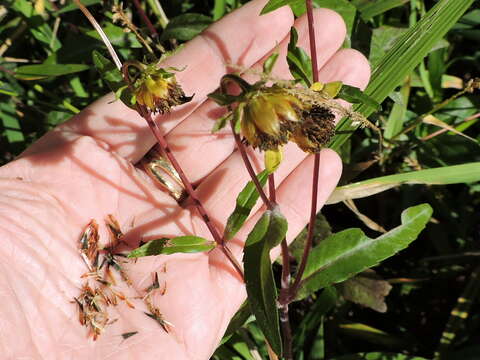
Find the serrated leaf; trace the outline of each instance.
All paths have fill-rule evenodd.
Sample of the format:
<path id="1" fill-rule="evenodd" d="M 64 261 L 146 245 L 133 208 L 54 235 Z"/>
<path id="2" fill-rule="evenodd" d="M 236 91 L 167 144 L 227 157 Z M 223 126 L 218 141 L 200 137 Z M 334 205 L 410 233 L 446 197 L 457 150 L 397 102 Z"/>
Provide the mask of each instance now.
<path id="1" fill-rule="evenodd" d="M 290 71 L 293 77 L 307 87 L 311 86 L 313 81 L 312 68 L 311 60 L 307 53 L 302 49 L 297 46 L 298 39 L 298 35 L 296 29 L 292 26 L 290 34 L 290 41 L 288 45 L 287 62 L 289 66 Z"/>
<path id="2" fill-rule="evenodd" d="M 270 256 L 270 250 L 281 242 L 285 236 L 288 227 L 287 221 L 277 208 L 273 210 L 267 210 L 258 221 L 248 236 L 245 245 L 243 256 L 246 287 L 251 311 L 255 315 L 257 322 L 271 347 L 276 354 L 280 356 L 282 352 L 282 343 L 279 324 L 279 316 L 277 306 L 277 291 L 272 271 Z"/>
<path id="3" fill-rule="evenodd" d="M 17 68 L 15 72 L 15 76 L 24 80 L 29 80 L 40 79 L 50 77 L 60 76 L 84 71 L 89 69 L 89 65 L 79 64 L 40 64 L 38 65 L 31 65 L 21 66 Z"/>
<path id="4" fill-rule="evenodd" d="M 249 181 L 239 194 L 236 200 L 236 207 L 228 219 L 224 232 L 224 238 L 228 240 L 232 239 L 247 219 L 252 209 L 255 205 L 259 197 L 259 194 L 253 182 Z M 264 186 L 268 178 L 268 172 L 265 170 L 257 175 L 257 177 L 261 185 Z"/>
<path id="5" fill-rule="evenodd" d="M 426 225 L 432 214 L 432 209 L 428 203 L 411 207 L 402 212 L 401 218 L 402 224 L 383 235 L 374 239 L 367 237 L 359 228 L 348 229 L 332 235 L 315 247 L 310 254 L 302 280 L 302 286 L 296 299 L 301 299 L 322 288 L 345 280 L 364 270 L 374 266 L 408 246 L 416 238 Z"/>
<path id="6" fill-rule="evenodd" d="M 129 258 L 159 255 L 161 254 L 168 255 L 176 253 L 193 253 L 210 251 L 216 247 L 215 243 L 198 236 L 181 236 L 169 239 L 165 238 L 152 240 L 132 251 L 128 255 Z"/>
<path id="7" fill-rule="evenodd" d="M 353 277 L 340 284 L 339 288 L 340 288 L 342 296 L 347 300 L 379 312 L 383 313 L 387 311 L 387 306 L 385 302 L 385 298 L 393 287 L 388 282 L 382 279 L 372 270 L 370 270 Z"/>
<path id="8" fill-rule="evenodd" d="M 131 108 L 134 108 L 133 94 L 132 94 L 123 78 L 123 76 L 119 69 L 116 67 L 114 63 L 102 55 L 97 51 L 93 51 L 92 56 L 93 62 L 96 68 L 99 72 L 103 80 L 106 82 L 108 86 L 124 104 Z"/>
<path id="9" fill-rule="evenodd" d="M 186 41 L 190 40 L 199 34 L 207 27 L 212 23 L 212 19 L 209 17 L 201 14 L 193 13 L 187 13 L 170 19 L 169 23 L 163 32 L 161 36 L 162 41 L 170 39 L 176 39 L 182 41 Z"/>

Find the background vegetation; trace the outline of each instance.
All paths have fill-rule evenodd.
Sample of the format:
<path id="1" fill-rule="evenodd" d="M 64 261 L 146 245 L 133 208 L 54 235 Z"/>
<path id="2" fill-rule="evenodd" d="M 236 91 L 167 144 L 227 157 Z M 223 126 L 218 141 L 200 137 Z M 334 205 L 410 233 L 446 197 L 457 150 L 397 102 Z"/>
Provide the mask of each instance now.
<path id="1" fill-rule="evenodd" d="M 433 218 L 426 229 L 410 247 L 369 272 L 292 305 L 290 309 L 297 359 L 415 359 L 439 357 L 464 360 L 480 358 L 480 324 L 479 305 L 476 297 L 480 284 L 480 227 L 479 223 L 480 197 L 480 147 L 480 117 L 478 93 L 462 93 L 469 80 L 479 76 L 480 62 L 480 4 L 476 0 L 452 28 L 447 18 L 435 19 L 436 29 L 451 28 L 446 35 L 430 44 L 427 56 L 399 82 L 386 72 L 380 83 L 395 88 L 382 103 L 382 109 L 369 117 L 380 128 L 384 137 L 382 153 L 378 153 L 379 136 L 370 129 L 359 130 L 349 137 L 338 137 L 333 145 L 341 154 L 346 167 L 342 184 L 353 184 L 336 191 L 337 200 L 350 200 L 325 207 L 318 225 L 317 240 L 347 228 L 359 227 L 371 238 L 399 224 L 400 214 L 405 208 L 425 201 L 434 208 Z M 0 3 L 0 164 L 10 161 L 42 134 L 67 119 L 108 91 L 91 62 L 91 53 L 94 49 L 105 52 L 98 36 L 75 6 L 68 1 L 8 0 Z M 397 40 L 416 24 L 438 2 L 429 0 L 315 0 L 316 5 L 335 9 L 344 17 L 350 33 L 344 45 L 360 50 L 369 58 L 374 69 L 384 65 L 389 55 L 391 62 L 403 54 L 394 52 Z M 141 0 L 150 19 L 157 27 L 162 45 L 170 50 L 194 36 L 210 23 L 243 4 L 237 0 L 175 0 L 163 1 Z M 267 358 L 265 343 L 255 322 L 250 317 L 246 325 L 236 332 L 216 353 L 215 359 L 252 359 Z M 84 0 L 104 28 L 111 41 L 124 58 L 142 58 L 142 47 L 133 34 L 125 32 L 120 23 L 112 24 L 111 7 L 115 1 Z M 145 30 L 132 2 L 126 0 L 124 10 L 133 15 L 132 22 Z M 382 176 L 411 173 L 416 175 L 376 179 Z M 297 15 L 303 11 L 296 1 L 292 1 Z M 418 172 L 425 169 L 438 169 L 431 172 Z M 397 186 L 407 181 L 414 184 Z M 456 94 L 460 96 L 444 103 Z M 463 296 L 468 302 L 458 302 Z"/>

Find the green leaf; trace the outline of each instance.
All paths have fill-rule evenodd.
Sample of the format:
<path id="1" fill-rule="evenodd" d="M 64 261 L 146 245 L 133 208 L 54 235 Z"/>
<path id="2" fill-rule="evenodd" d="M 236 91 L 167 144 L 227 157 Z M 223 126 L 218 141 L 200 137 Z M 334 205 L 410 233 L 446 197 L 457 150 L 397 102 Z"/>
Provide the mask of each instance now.
<path id="1" fill-rule="evenodd" d="M 227 1 L 225 0 L 215 0 L 214 4 L 213 13 L 213 21 L 216 21 L 220 19 L 226 13 L 227 7 L 226 9 L 227 3 Z"/>
<path id="2" fill-rule="evenodd" d="M 369 107 L 374 110 L 378 110 L 380 108 L 380 104 L 371 97 L 366 94 L 358 88 L 344 84 L 343 83 L 337 95 L 337 97 L 345 100 L 353 104 L 357 103 L 361 103 Z"/>
<path id="3" fill-rule="evenodd" d="M 216 247 L 215 243 L 198 236 L 181 236 L 169 239 L 165 238 L 152 240 L 132 251 L 128 255 L 129 258 L 140 257 L 164 254 L 168 255 L 176 253 L 193 253 L 210 251 Z"/>
<path id="4" fill-rule="evenodd" d="M 397 353 L 379 352 L 370 352 L 368 353 L 360 353 L 342 356 L 330 359 L 333 360 L 429 360 L 423 357 L 411 356 Z"/>
<path id="5" fill-rule="evenodd" d="M 238 101 L 241 97 L 233 95 L 225 94 L 223 91 L 219 90 L 208 94 L 207 97 L 211 99 L 221 106 L 225 106 L 229 105 Z"/>
<path id="6" fill-rule="evenodd" d="M 193 13 L 188 13 L 172 18 L 163 32 L 161 36 L 162 41 L 170 39 L 176 39 L 182 41 L 186 41 L 190 40 L 199 34 L 207 27 L 212 23 L 212 19 L 209 17 L 201 14 Z"/>
<path id="7" fill-rule="evenodd" d="M 301 4 L 304 3 L 304 0 L 270 0 L 264 7 L 259 15 L 263 15 L 273 11 L 281 7 L 288 5 L 293 7 L 297 7 Z"/>
<path id="8" fill-rule="evenodd" d="M 236 206 L 233 212 L 229 217 L 224 232 L 224 238 L 228 240 L 232 239 L 247 219 L 253 207 L 256 203 L 259 197 L 259 194 L 253 181 L 249 181 L 239 194 L 236 200 Z M 268 178 L 268 172 L 265 170 L 257 175 L 257 177 L 261 185 L 264 186 Z"/>
<path id="9" fill-rule="evenodd" d="M 402 224 L 376 239 L 369 238 L 359 228 L 348 229 L 332 235 L 315 247 L 310 254 L 302 280 L 302 286 L 296 299 L 301 299 L 322 288 L 345 280 L 364 270 L 374 266 L 408 246 L 414 240 L 424 228 L 431 217 L 432 209 L 428 203 L 416 206 L 411 207 L 402 212 L 401 218 Z"/>
<path id="10" fill-rule="evenodd" d="M 380 104 L 388 96 L 423 59 L 431 50 L 434 45 L 448 32 L 462 15 L 472 4 L 475 0 L 439 0 L 418 23 L 403 34 L 395 43 L 391 50 L 385 55 L 374 69 L 370 83 L 364 92 Z M 337 134 L 330 144 L 331 149 L 338 150 L 341 146 L 351 135 L 351 119 L 342 119 L 337 127 Z M 366 105 L 361 104 L 353 109 L 367 117 L 373 113 L 373 109 Z"/>
<path id="11" fill-rule="evenodd" d="M 381 14 L 396 7 L 404 5 L 411 0 L 377 0 L 375 1 L 370 1 L 357 6 L 357 8 L 360 12 L 361 16 L 363 20 L 367 21 L 373 17 Z"/>
<path id="12" fill-rule="evenodd" d="M 288 49 L 287 60 L 289 67 L 291 73 L 293 77 L 307 87 L 311 86 L 313 80 L 311 59 L 305 51 L 297 46 L 298 39 L 298 35 L 296 29 L 292 26 L 290 34 L 290 41 L 288 45 Z"/>
<path id="13" fill-rule="evenodd" d="M 21 66 L 17 68 L 15 73 L 16 77 L 25 80 L 29 80 L 45 78 L 65 75 L 79 72 L 90 69 L 88 65 L 80 64 L 41 64 L 37 65 L 31 65 Z"/>
<path id="14" fill-rule="evenodd" d="M 64 13 L 76 10 L 79 10 L 78 6 L 74 3 L 71 3 L 63 7 L 59 10 L 53 13 L 54 16 L 57 16 Z M 101 0 L 81 0 L 82 4 L 86 7 L 97 4 L 99 4 L 103 1 Z"/>
<path id="15" fill-rule="evenodd" d="M 263 66 L 263 70 L 264 74 L 268 75 L 271 73 L 274 66 L 279 56 L 279 54 L 278 52 L 274 52 L 274 53 L 270 55 L 264 63 Z"/>
<path id="16" fill-rule="evenodd" d="M 385 55 L 391 50 L 398 40 L 398 39 L 409 29 L 384 25 L 380 27 L 373 29 L 372 34 L 370 45 L 369 60 L 373 68 L 377 66 Z"/>
<path id="17" fill-rule="evenodd" d="M 408 77 L 398 93 L 392 93 L 389 97 L 394 98 L 396 94 L 399 97 L 395 102 L 389 115 L 386 126 L 385 125 L 384 136 L 386 139 L 390 139 L 401 132 L 406 117 L 408 102 L 410 94 L 411 86 L 410 77 Z"/>
<path id="18" fill-rule="evenodd" d="M 97 51 L 93 51 L 92 54 L 93 62 L 96 68 L 99 72 L 102 78 L 107 84 L 108 86 L 116 95 L 123 103 L 129 107 L 134 108 L 133 94 L 129 90 L 127 85 L 123 78 L 121 71 L 116 67 L 114 63 L 102 55 Z"/>
<path id="19" fill-rule="evenodd" d="M 328 200 L 326 204 L 332 204 L 349 199 L 355 199 L 370 196 L 387 190 L 405 184 L 418 184 L 443 185 L 461 183 L 470 183 L 480 181 L 480 162 L 474 162 L 465 164 L 416 171 L 399 174 L 380 177 L 367 180 L 343 186 L 337 187 Z"/>
<path id="20" fill-rule="evenodd" d="M 229 112 L 216 120 L 214 125 L 211 131 L 213 133 L 215 133 L 224 128 L 228 122 L 230 122 L 233 118 L 233 114 L 230 112 Z"/>
<path id="21" fill-rule="evenodd" d="M 280 356 L 282 352 L 282 342 L 280 334 L 279 321 L 279 316 L 277 306 L 277 291 L 272 271 L 270 256 L 270 250 L 281 242 L 285 236 L 288 227 L 287 222 L 283 216 L 276 207 L 274 210 L 267 210 L 258 221 L 248 236 L 245 245 L 243 256 L 246 287 L 251 310 L 254 315 L 268 342 L 275 353 Z"/>
<path id="22" fill-rule="evenodd" d="M 316 331 L 322 325 L 324 316 L 337 304 L 338 296 L 335 287 L 326 287 L 321 293 L 312 305 L 309 306 L 308 311 L 302 318 L 294 333 L 293 340 L 293 344 L 294 353 L 307 350 L 304 345 L 311 343 L 311 337 L 316 335 Z"/>

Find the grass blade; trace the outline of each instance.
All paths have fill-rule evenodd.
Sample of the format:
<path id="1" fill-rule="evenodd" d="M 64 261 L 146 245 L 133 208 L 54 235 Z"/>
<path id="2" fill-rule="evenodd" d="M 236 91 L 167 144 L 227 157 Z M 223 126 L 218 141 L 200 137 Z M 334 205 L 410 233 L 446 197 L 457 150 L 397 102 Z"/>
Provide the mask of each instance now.
<path id="1" fill-rule="evenodd" d="M 424 58 L 438 41 L 454 26 L 457 21 L 473 3 L 475 0 L 441 0 L 432 8 L 428 12 L 416 25 L 411 28 L 400 37 L 392 48 L 381 60 L 374 70 L 372 76 L 370 83 L 365 92 L 368 95 L 380 103 L 385 99 Z M 355 129 L 350 126 L 351 119 L 343 119 L 338 125 L 337 130 L 344 132 L 335 136 L 330 145 L 332 149 L 337 150 L 352 134 L 347 131 Z M 374 112 L 366 105 L 355 106 L 355 110 L 367 117 Z"/>
<path id="2" fill-rule="evenodd" d="M 374 178 L 367 180 L 343 186 L 337 187 L 328 200 L 326 204 L 333 204 L 344 200 L 361 198 L 373 195 L 404 184 L 416 184 L 443 185 L 461 183 L 470 183 L 480 181 L 480 162 L 479 162 L 423 170 Z"/>

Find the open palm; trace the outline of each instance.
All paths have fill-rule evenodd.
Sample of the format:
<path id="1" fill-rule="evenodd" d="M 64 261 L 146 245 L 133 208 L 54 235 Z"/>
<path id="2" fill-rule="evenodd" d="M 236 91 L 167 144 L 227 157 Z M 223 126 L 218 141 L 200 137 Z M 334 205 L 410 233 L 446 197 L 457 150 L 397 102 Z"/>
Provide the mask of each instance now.
<path id="1" fill-rule="evenodd" d="M 126 240 L 132 247 L 153 238 L 195 234 L 209 239 L 209 232 L 192 207 L 182 208 L 166 193 L 158 188 L 136 164 L 155 143 L 143 118 L 108 95 L 90 106 L 69 121 L 43 137 L 19 158 L 0 169 L 0 304 L 0 351 L 2 359 L 116 359 L 208 359 L 215 349 L 231 318 L 246 296 L 244 285 L 221 252 L 148 257 L 121 264 L 134 284 L 131 288 L 121 281 L 117 272 L 118 290 L 126 294 L 136 309 L 132 309 L 123 302 L 109 309 L 109 318 L 118 320 L 107 326 L 97 341 L 87 338 L 87 329 L 78 323 L 78 309 L 73 299 L 79 295 L 87 269 L 79 254 L 78 245 L 79 238 L 91 218 L 100 224 L 101 242 L 107 242 L 108 236 L 103 220 L 110 213 L 118 219 Z M 214 90 L 230 65 L 261 69 L 262 60 L 279 44 L 280 58 L 274 70 L 274 76 L 289 78 L 285 55 L 289 31 L 295 20 L 287 7 L 264 16 L 257 16 L 266 1 L 257 0 L 249 3 L 212 26 L 166 61 L 166 65 L 187 68 L 176 76 L 187 95 L 195 94 L 192 102 L 174 109 L 171 114 L 156 119 L 189 179 L 196 184 L 199 197 L 220 231 L 234 205 L 236 196 L 249 179 L 229 132 L 211 135 L 210 128 L 223 111 L 205 97 Z M 345 37 L 345 26 L 338 14 L 328 10 L 316 10 L 316 34 L 320 81 L 340 80 L 353 86 L 364 87 L 369 79 L 369 67 L 365 57 L 353 50 L 339 50 Z M 305 225 L 308 220 L 312 159 L 290 143 L 285 149 L 285 159 L 276 174 L 278 202 L 289 223 L 288 239 L 292 239 Z M 336 185 L 341 172 L 341 161 L 333 151 L 326 150 L 321 153 L 319 204 L 323 204 Z M 152 275 L 157 272 L 161 289 L 152 292 L 152 301 L 171 325 L 168 333 L 155 321 L 144 314 L 147 308 L 141 297 L 152 283 Z M 240 261 L 244 239 L 260 214 L 259 208 L 228 246 Z M 300 36 L 299 45 L 307 48 L 307 23 L 304 17 L 294 22 Z M 261 156 L 251 151 L 257 170 L 261 169 Z M 125 340 L 121 334 L 138 332 Z"/>

